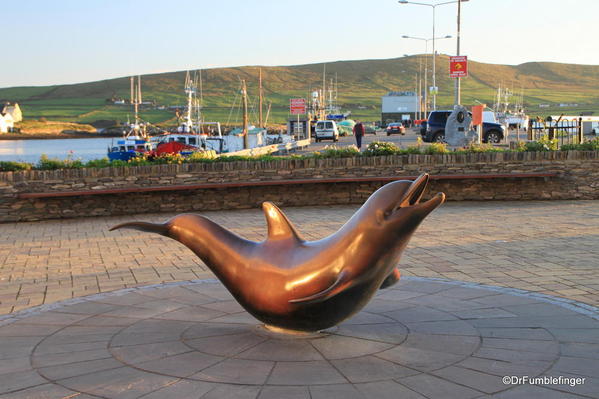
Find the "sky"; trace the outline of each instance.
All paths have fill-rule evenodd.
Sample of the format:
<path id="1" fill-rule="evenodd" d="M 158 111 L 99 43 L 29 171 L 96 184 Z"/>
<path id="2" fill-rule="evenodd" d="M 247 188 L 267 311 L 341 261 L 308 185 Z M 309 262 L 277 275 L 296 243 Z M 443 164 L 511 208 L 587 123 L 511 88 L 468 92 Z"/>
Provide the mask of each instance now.
<path id="1" fill-rule="evenodd" d="M 425 41 L 401 38 L 405 35 L 424 38 L 432 38 L 432 7 L 400 3 L 396 0 L 70 0 L 21 0 L 4 2 L 0 16 L 0 30 L 3 34 L 5 47 L 0 59 L 0 87 L 65 84 L 100 80 L 131 75 L 217 67 L 253 65 L 293 65 L 346 60 L 393 58 L 425 52 Z M 599 0 L 470 0 L 462 4 L 462 26 L 461 53 L 478 62 L 514 65 L 527 62 L 544 61 L 599 65 L 599 45 L 595 34 L 599 21 Z M 456 51 L 457 4 L 436 6 L 436 37 L 452 35 L 451 39 L 436 40 L 436 48 L 439 53 L 454 55 Z M 425 3 L 440 3 L 448 0 L 419 0 Z M 432 51 L 432 41 L 427 50 Z"/>

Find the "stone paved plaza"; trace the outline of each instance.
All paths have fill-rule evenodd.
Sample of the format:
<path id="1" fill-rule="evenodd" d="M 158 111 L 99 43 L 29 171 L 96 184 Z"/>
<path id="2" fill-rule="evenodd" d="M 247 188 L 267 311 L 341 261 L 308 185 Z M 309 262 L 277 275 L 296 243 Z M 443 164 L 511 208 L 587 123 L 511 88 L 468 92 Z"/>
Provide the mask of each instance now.
<path id="1" fill-rule="evenodd" d="M 339 326 L 323 332 L 292 337 L 268 331 L 244 311 L 198 259 L 182 245 L 164 237 L 128 230 L 109 232 L 108 227 L 129 220 L 161 221 L 173 215 L 161 214 L 0 225 L 0 398 L 38 399 L 141 398 L 278 398 L 403 398 L 438 399 L 503 398 L 548 399 L 599 398 L 599 201 L 447 203 L 428 217 L 413 238 L 401 262 L 402 280 L 394 287 L 381 291 L 365 309 Z M 319 239 L 333 232 L 352 215 L 358 206 L 292 208 L 284 210 L 307 240 Z M 210 212 L 204 215 L 254 241 L 265 237 L 265 224 L 261 210 Z M 533 385 L 516 379 L 544 377 Z"/>
<path id="2" fill-rule="evenodd" d="M 599 306 L 599 201 L 554 201 L 550 202 L 481 202 L 447 203 L 430 215 L 416 233 L 404 254 L 400 267 L 403 276 L 435 277 L 522 289 L 573 300 L 592 305 Z M 34 306 L 71 298 L 124 288 L 166 282 L 208 278 L 213 276 L 192 252 L 178 242 L 159 236 L 130 230 L 108 231 L 109 227 L 125 221 L 138 220 L 161 222 L 174 214 L 153 214 L 122 217 L 75 219 L 0 225 L 0 315 Z M 306 239 L 312 240 L 324 237 L 336 231 L 359 206 L 333 206 L 283 209 Z M 206 216 L 248 239 L 259 240 L 264 238 L 266 229 L 262 210 L 255 209 L 240 211 L 206 212 Z"/>

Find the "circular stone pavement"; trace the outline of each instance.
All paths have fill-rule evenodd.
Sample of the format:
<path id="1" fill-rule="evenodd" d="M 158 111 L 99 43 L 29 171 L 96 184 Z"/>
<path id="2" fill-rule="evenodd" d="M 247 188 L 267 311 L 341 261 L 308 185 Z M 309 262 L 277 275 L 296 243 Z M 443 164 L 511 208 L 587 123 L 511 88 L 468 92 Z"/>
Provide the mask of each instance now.
<path id="1" fill-rule="evenodd" d="M 186 398 L 344 398 L 547 398 L 599 397 L 599 325 L 597 309 L 563 300 L 526 293 L 522 291 L 427 279 L 407 278 L 392 288 L 381 291 L 363 311 L 340 325 L 323 333 L 298 336 L 281 335 L 264 329 L 236 303 L 220 283 L 210 280 L 171 284 L 119 291 L 65 302 L 3 317 L 0 321 L 0 398 L 142 398 L 147 399 Z M 535 384 L 519 383 L 510 377 L 556 377 L 556 381 L 545 379 Z M 507 385 L 502 379 L 510 375 Z"/>

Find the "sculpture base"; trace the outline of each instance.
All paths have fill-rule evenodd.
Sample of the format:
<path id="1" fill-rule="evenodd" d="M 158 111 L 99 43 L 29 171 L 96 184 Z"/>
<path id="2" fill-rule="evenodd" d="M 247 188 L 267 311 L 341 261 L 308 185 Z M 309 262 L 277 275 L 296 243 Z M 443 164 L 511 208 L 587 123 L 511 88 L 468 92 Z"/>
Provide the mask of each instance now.
<path id="1" fill-rule="evenodd" d="M 0 396 L 39 398 L 50 393 L 56 397 L 92 396 L 109 398 L 148 397 L 165 399 L 186 397 L 223 398 L 351 397 L 370 398 L 424 397 L 446 399 L 449 391 L 462 398 L 475 398 L 485 394 L 515 397 L 564 397 L 566 391 L 586 397 L 595 396 L 597 386 L 591 377 L 599 355 L 591 350 L 597 345 L 598 310 L 575 311 L 576 303 L 569 301 L 566 308 L 554 302 L 511 289 L 491 288 L 407 277 L 393 287 L 380 291 L 365 309 L 335 328 L 316 333 L 306 333 L 262 326 L 239 305 L 220 283 L 192 282 L 158 286 L 93 296 L 22 313 L 0 320 L 0 353 L 20 361 L 2 363 Z M 511 375 L 542 376 L 588 376 L 585 385 L 505 385 L 500 378 Z M 552 371 L 552 365 L 559 365 L 558 371 Z"/>
<path id="2" fill-rule="evenodd" d="M 265 324 L 257 327 L 262 330 L 266 333 L 273 336 L 275 338 L 285 339 L 286 338 L 296 339 L 321 337 L 329 335 L 337 330 L 336 326 L 331 328 L 319 331 L 312 332 L 287 329 Z"/>

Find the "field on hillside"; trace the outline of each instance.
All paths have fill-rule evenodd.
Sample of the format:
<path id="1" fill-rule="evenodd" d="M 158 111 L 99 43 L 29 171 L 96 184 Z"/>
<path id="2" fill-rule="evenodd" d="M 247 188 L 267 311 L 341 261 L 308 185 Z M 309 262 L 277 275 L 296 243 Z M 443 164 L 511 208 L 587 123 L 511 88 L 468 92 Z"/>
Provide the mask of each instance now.
<path id="1" fill-rule="evenodd" d="M 514 66 L 485 64 L 469 61 L 470 76 L 462 81 L 462 104 L 473 105 L 479 102 L 493 104 L 498 85 L 513 88 L 515 92 L 523 91 L 527 112 L 532 116 L 563 113 L 572 114 L 599 111 L 599 66 L 588 66 L 547 63 L 530 63 Z M 111 104 L 110 98 L 129 98 L 129 78 L 118 78 L 109 80 L 79 84 L 39 87 L 19 87 L 0 89 L 0 100 L 20 102 L 25 118 L 86 123 L 107 120 L 125 122 L 133 116 L 130 106 Z M 425 55 L 385 60 L 343 61 L 326 64 L 327 79 L 336 78 L 338 82 L 338 102 L 344 110 L 352 111 L 353 117 L 365 120 L 379 120 L 381 97 L 390 91 L 414 91 L 417 73 L 425 63 Z M 254 111 L 250 118 L 254 123 L 257 119 L 255 107 L 259 67 L 241 67 L 203 70 L 203 97 L 205 119 L 240 124 L 239 93 L 240 79 L 246 79 Z M 284 67 L 262 67 L 266 101 L 273 102 L 269 122 L 282 123 L 288 119 L 288 99 L 296 97 L 308 97 L 310 92 L 322 87 L 323 63 Z M 168 73 L 142 76 L 143 101 L 152 101 L 158 106 L 179 106 L 185 103 L 183 88 L 185 72 Z M 453 103 L 453 80 L 448 77 L 448 57 L 439 55 L 437 64 L 438 108 L 450 108 Z M 141 114 L 143 119 L 153 124 L 173 125 L 177 123 L 175 112 L 167 109 L 143 108 Z M 578 107 L 559 107 L 559 103 L 578 104 Z M 550 104 L 550 108 L 540 108 L 539 104 Z M 432 64 L 429 55 L 428 66 Z"/>

